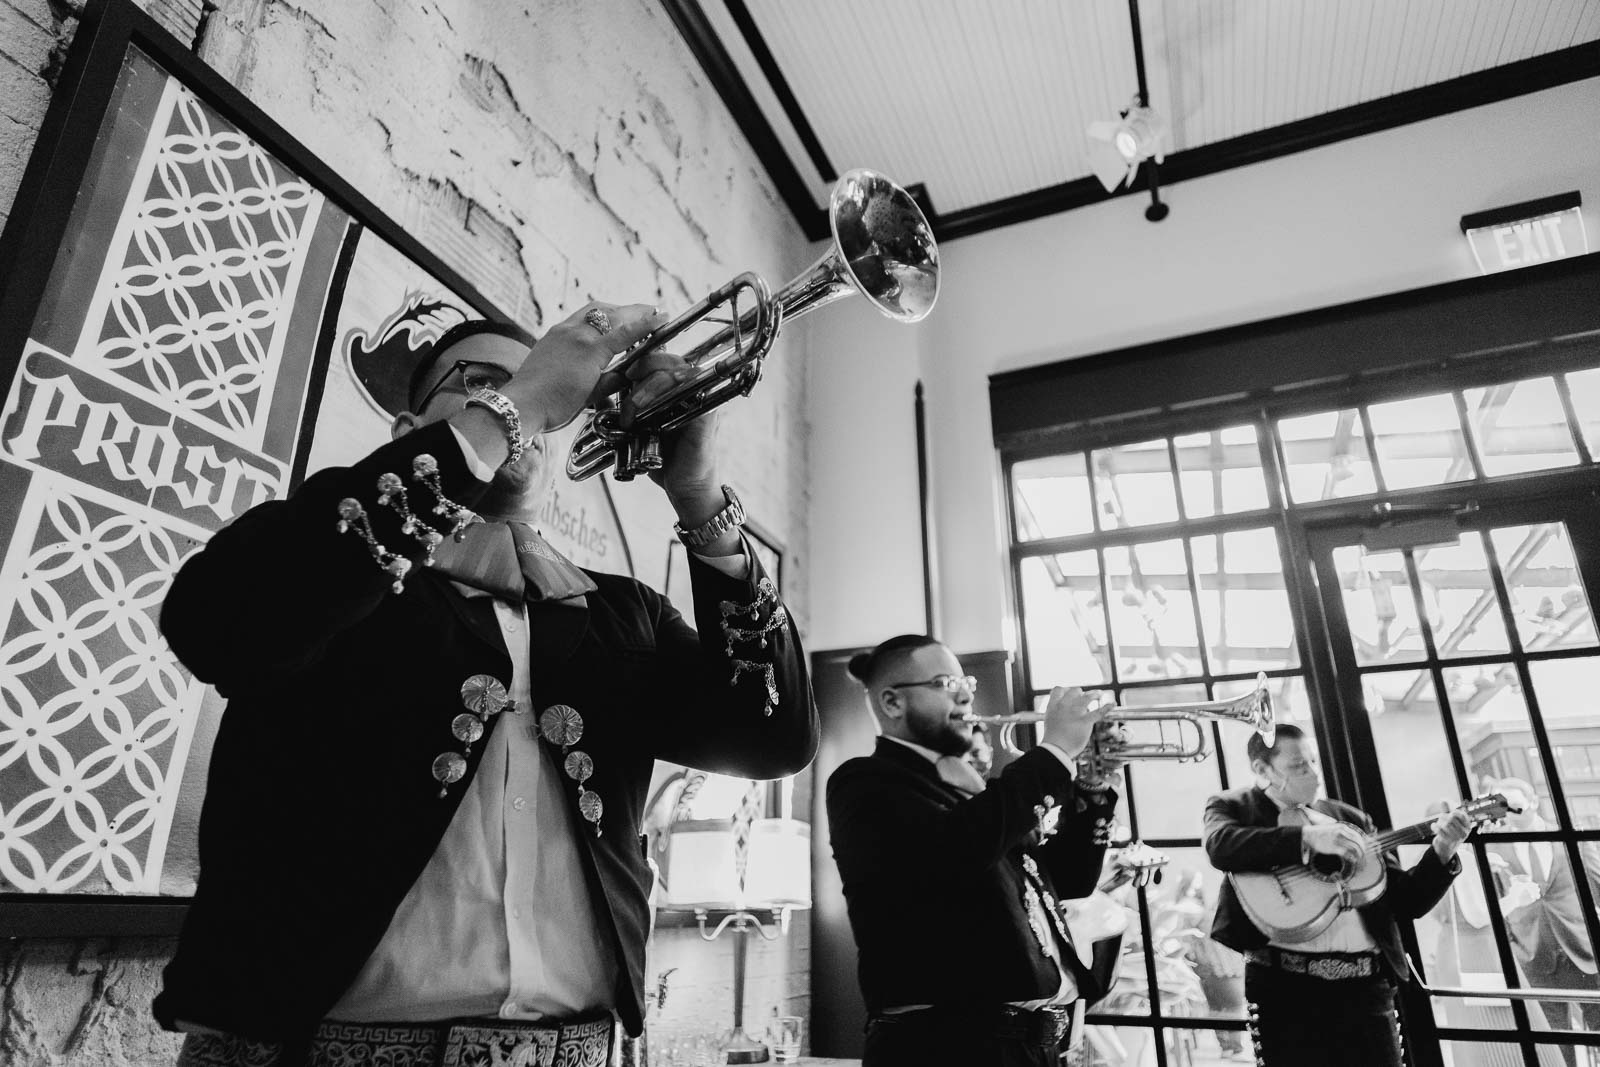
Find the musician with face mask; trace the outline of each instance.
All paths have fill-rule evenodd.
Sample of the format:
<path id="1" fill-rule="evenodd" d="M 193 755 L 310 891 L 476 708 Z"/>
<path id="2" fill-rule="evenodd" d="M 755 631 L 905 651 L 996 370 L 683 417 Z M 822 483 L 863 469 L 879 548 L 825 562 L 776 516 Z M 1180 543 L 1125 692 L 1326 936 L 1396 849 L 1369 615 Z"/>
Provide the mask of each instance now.
<path id="1" fill-rule="evenodd" d="M 1246 914 L 1230 881 L 1222 885 L 1211 937 L 1246 955 L 1245 989 L 1259 1062 L 1270 1065 L 1396 1067 L 1402 1063 L 1394 990 L 1409 975 L 1395 919 L 1421 917 L 1441 899 L 1461 866 L 1454 854 L 1471 829 L 1471 819 L 1459 809 L 1438 819 L 1431 845 L 1411 869 L 1403 869 L 1392 851 L 1385 854 L 1387 890 L 1369 905 L 1340 913 L 1330 927 L 1308 940 L 1275 944 Z M 1214 867 L 1228 873 L 1264 872 L 1305 863 L 1321 866 L 1356 861 L 1374 828 L 1371 818 L 1353 806 L 1319 796 L 1321 784 L 1313 742 L 1297 726 L 1279 725 L 1272 745 L 1253 733 L 1246 752 L 1259 784 L 1210 797 L 1205 814 L 1205 848 Z"/>

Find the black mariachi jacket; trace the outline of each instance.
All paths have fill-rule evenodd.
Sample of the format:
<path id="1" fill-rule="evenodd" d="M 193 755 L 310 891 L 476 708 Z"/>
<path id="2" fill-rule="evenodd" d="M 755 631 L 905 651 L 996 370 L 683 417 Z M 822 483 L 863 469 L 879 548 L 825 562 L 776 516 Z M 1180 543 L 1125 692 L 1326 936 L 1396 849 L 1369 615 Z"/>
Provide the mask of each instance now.
<path id="1" fill-rule="evenodd" d="M 373 488 L 385 471 L 402 475 L 414 513 L 431 518 L 434 496 L 411 477 L 417 455 L 436 457 L 444 497 L 471 508 L 484 487 L 469 474 L 450 428 L 440 422 L 384 446 L 352 467 L 319 471 L 289 499 L 260 505 L 220 532 L 178 574 L 162 611 L 162 629 L 181 661 L 230 700 L 215 744 L 200 825 L 201 879 L 154 1013 L 165 1027 L 179 1019 L 262 1040 L 293 1041 L 306 1038 L 355 977 L 444 834 L 485 746 L 472 746 L 466 776 L 441 795 L 430 769 L 436 757 L 462 748 L 451 732 L 465 678 L 485 672 L 509 687 L 512 667 L 488 598 L 464 598 L 442 574 L 413 566 L 399 595 L 358 534 L 337 532 L 339 501 L 362 500 L 381 544 L 420 561 L 420 547 Z M 591 573 L 598 589 L 582 598 L 528 604 L 534 710 L 567 704 L 583 717 L 582 749 L 594 759 L 587 786 L 605 804 L 599 834 L 578 812 L 576 783 L 565 781 L 572 830 L 582 842 L 589 890 L 605 902 L 621 967 L 615 1005 L 630 1033 L 641 1029 L 649 879 L 639 832 L 655 758 L 745 777 L 772 778 L 800 771 L 815 755 L 819 730 L 800 643 L 791 621 L 768 634 L 766 647 L 727 641 L 722 625 L 726 607 L 755 603 L 762 572 L 752 553 L 749 580 L 731 579 L 690 556 L 698 635 L 665 599 L 633 579 Z M 731 685 L 730 646 L 739 659 L 771 662 L 778 702 L 769 717 L 764 671 L 748 671 Z M 749 613 L 729 622 L 756 629 Z"/>
<path id="2" fill-rule="evenodd" d="M 1059 898 L 1084 897 L 1096 887 L 1106 846 L 1095 843 L 1097 821 L 1110 818 L 1116 794 L 1079 791 L 1059 758 L 1038 748 L 1015 760 L 978 795 L 970 798 L 942 781 L 928 758 L 888 738 L 879 738 L 874 754 L 845 761 L 830 777 L 825 788 L 829 831 L 859 957 L 860 984 L 868 1013 L 914 1004 L 963 1007 L 1052 997 L 1057 991 L 1060 977 L 1031 930 L 1024 900 L 1023 854 L 1031 854 Z M 1056 834 L 1040 847 L 1026 848 L 1039 822 L 1034 809 L 1048 795 L 1063 806 Z M 1068 948 L 1069 966 L 1078 963 Z"/>
<path id="3" fill-rule="evenodd" d="M 1214 867 L 1222 872 L 1264 872 L 1301 862 L 1302 835 L 1300 826 L 1278 827 L 1279 808 L 1260 786 L 1233 790 L 1210 798 L 1205 813 L 1205 847 Z M 1426 914 L 1442 899 L 1462 864 L 1454 855 L 1447 866 L 1430 846 L 1410 870 L 1401 867 L 1395 851 L 1386 852 L 1386 890 L 1381 898 L 1358 910 L 1363 924 L 1399 981 L 1406 981 L 1409 974 L 1395 918 L 1414 919 Z M 1211 933 L 1213 939 L 1240 952 L 1268 945 L 1268 937 L 1254 925 L 1244 911 L 1230 881 L 1223 880 Z M 1357 808 L 1336 800 L 1320 799 L 1312 807 L 1369 835 L 1376 830 L 1370 818 Z"/>

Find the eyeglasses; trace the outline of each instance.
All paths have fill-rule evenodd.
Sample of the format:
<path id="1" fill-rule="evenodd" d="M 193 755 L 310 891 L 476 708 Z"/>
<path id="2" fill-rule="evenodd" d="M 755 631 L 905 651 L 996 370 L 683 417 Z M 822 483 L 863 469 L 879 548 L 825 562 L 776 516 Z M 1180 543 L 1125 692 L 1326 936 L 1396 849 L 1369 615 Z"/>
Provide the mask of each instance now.
<path id="1" fill-rule="evenodd" d="M 971 676 L 959 676 L 939 675 L 932 679 L 921 681 L 890 684 L 886 688 L 894 689 L 912 687 L 924 687 L 944 690 L 949 693 L 954 693 L 961 689 L 965 689 L 969 695 L 975 694 L 978 688 L 978 678 Z"/>
<path id="2" fill-rule="evenodd" d="M 499 389 L 509 382 L 513 372 L 496 364 L 467 360 L 458 360 L 451 367 L 422 398 L 416 405 L 416 412 L 424 411 L 428 403 L 454 375 L 460 372 L 463 392 L 470 393 L 482 388 Z"/>

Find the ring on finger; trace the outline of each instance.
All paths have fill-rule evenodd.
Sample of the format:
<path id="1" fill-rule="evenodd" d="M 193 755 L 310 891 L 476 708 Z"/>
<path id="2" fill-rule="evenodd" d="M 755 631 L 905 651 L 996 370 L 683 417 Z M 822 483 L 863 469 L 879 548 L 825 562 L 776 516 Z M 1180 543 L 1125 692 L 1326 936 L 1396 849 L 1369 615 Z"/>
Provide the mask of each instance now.
<path id="1" fill-rule="evenodd" d="M 611 332 L 612 326 L 608 315 L 602 308 L 592 307 L 584 314 L 583 321 L 597 331 L 602 337 Z"/>

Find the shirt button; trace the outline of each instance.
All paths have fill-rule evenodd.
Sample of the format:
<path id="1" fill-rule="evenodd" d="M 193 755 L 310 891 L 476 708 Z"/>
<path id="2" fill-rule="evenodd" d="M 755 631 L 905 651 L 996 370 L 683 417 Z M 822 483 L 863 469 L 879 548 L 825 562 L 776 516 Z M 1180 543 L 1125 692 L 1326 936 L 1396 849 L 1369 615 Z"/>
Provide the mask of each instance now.
<path id="1" fill-rule="evenodd" d="M 526 802 L 525 798 L 518 796 L 513 799 L 512 805 L 515 810 L 520 811 L 524 810 L 526 807 Z"/>
<path id="2" fill-rule="evenodd" d="M 515 906 L 512 910 L 512 914 L 513 918 L 520 919 L 521 917 L 521 910 L 520 906 Z"/>
<path id="3" fill-rule="evenodd" d="M 504 625 L 505 630 L 510 633 L 518 633 L 521 625 L 515 621 L 507 621 Z"/>
<path id="4" fill-rule="evenodd" d="M 500 1008 L 499 1015 L 503 1018 L 512 1018 L 516 1016 L 517 1012 L 517 1008 L 514 1002 L 508 1002 Z"/>

